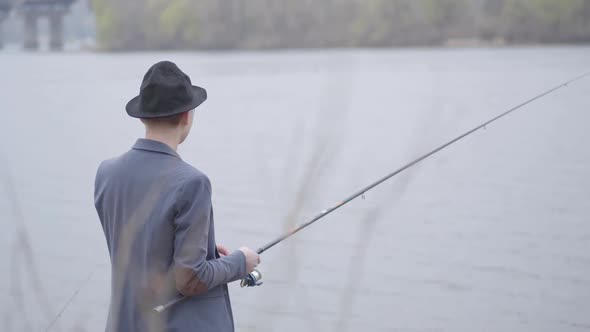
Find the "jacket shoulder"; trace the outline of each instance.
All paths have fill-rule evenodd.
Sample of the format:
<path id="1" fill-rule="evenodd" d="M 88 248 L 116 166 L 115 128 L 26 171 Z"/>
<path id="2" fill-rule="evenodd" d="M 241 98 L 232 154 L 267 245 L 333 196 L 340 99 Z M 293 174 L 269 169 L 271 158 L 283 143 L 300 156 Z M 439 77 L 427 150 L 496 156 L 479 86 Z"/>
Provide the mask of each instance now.
<path id="1" fill-rule="evenodd" d="M 102 179 L 108 174 L 113 171 L 114 167 L 119 163 L 118 161 L 124 156 L 122 155 L 120 156 L 119 156 L 104 160 L 99 165 L 96 172 L 96 177 L 95 175 L 96 182 L 98 182 Z"/>
<path id="2" fill-rule="evenodd" d="M 178 168 L 179 168 L 180 176 L 183 182 L 202 181 L 210 182 L 208 176 L 203 172 L 197 168 L 183 161 L 181 161 Z"/>

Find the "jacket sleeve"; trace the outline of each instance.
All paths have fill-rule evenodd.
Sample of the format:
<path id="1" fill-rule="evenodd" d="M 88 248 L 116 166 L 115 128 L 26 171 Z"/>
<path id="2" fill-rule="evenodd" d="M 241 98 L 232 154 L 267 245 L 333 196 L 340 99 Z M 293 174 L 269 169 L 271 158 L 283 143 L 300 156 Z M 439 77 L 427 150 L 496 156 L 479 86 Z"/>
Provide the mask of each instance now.
<path id="1" fill-rule="evenodd" d="M 176 215 L 174 222 L 175 231 L 174 236 L 174 252 L 173 261 L 174 276 L 177 290 L 185 296 L 194 296 L 205 292 L 219 285 L 242 279 L 246 276 L 246 265 L 244 253 L 238 250 L 227 256 L 207 261 L 209 232 L 211 225 L 210 221 L 212 212 L 211 195 L 211 187 L 209 179 L 203 175 L 187 181 L 180 189 Z"/>

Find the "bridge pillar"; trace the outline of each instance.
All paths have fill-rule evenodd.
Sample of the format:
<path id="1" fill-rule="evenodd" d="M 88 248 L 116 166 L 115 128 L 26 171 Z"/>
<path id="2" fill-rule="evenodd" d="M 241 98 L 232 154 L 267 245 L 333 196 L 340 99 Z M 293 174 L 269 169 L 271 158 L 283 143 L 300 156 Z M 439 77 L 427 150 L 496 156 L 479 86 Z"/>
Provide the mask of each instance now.
<path id="1" fill-rule="evenodd" d="M 3 27 L 3 23 L 6 16 L 7 16 L 4 12 L 0 11 L 0 49 L 2 49 L 4 45 L 4 40 Z"/>
<path id="2" fill-rule="evenodd" d="M 38 31 L 38 27 L 37 23 L 38 19 L 38 15 L 33 12 L 24 12 L 24 27 L 25 31 L 24 42 L 24 48 L 28 50 L 36 50 L 39 48 Z"/>
<path id="3" fill-rule="evenodd" d="M 64 11 L 54 11 L 49 14 L 49 19 L 50 39 L 49 43 L 50 49 L 55 51 L 62 50 L 64 46 L 63 31 L 63 27 Z"/>

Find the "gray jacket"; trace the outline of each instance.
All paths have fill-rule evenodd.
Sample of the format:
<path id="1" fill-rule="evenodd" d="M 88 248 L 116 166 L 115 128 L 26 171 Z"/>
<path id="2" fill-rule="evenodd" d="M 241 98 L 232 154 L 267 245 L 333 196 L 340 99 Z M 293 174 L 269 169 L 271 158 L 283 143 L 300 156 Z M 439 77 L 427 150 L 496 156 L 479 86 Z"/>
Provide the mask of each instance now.
<path id="1" fill-rule="evenodd" d="M 246 274 L 245 255 L 239 250 L 226 257 L 220 257 L 216 249 L 210 182 L 206 175 L 184 162 L 176 152 L 164 143 L 140 138 L 131 150 L 119 157 L 102 162 L 97 172 L 95 186 L 95 206 L 104 231 L 112 265 L 111 300 L 106 331 L 206 331 L 234 331 L 234 325 L 227 283 L 244 278 Z M 190 297 L 161 313 L 156 313 L 152 308 L 157 305 L 165 303 L 184 294 Z"/>

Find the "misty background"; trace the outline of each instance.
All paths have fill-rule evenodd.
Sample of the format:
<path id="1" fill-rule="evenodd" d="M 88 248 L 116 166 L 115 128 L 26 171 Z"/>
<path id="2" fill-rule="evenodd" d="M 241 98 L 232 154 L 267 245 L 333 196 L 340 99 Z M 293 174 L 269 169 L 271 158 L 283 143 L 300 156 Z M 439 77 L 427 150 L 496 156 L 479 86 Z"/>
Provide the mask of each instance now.
<path id="1" fill-rule="evenodd" d="M 415 46 L 463 46 L 552 43 L 590 43 L 590 1 L 586 0 L 330 0 L 319 1 L 227 0 L 222 1 L 212 0 L 89 0 L 75 1 L 64 23 L 66 40 L 70 42 L 83 42 L 82 46 L 109 51 L 191 49 L 239 49 L 392 47 Z M 5 33 L 8 43 L 18 43 L 22 38 L 22 23 L 17 13 L 13 13 L 6 22 Z M 41 34 L 47 30 L 41 19 Z"/>
<path id="2" fill-rule="evenodd" d="M 48 17 L 39 19 L 41 52 L 22 51 L 24 29 L 21 13 L 14 9 L 3 25 L 6 48 L 0 51 L 0 255 L 0 331 L 104 331 L 110 296 L 110 262 L 104 237 L 93 203 L 94 176 L 100 161 L 125 153 L 144 132 L 140 122 L 127 116 L 123 106 L 137 94 L 144 72 L 157 61 L 172 60 L 209 94 L 209 100 L 197 109 L 193 131 L 178 153 L 208 175 L 212 182 L 217 242 L 233 249 L 243 246 L 258 247 L 361 188 L 454 137 L 548 89 L 590 70 L 590 0 L 198 0 L 76 0 L 64 18 L 65 52 L 48 52 Z M 362 331 L 406 332 L 473 331 L 590 331 L 590 272 L 590 80 L 586 78 L 542 98 L 390 180 L 262 255 L 263 286 L 249 290 L 230 285 L 237 332 Z"/>

